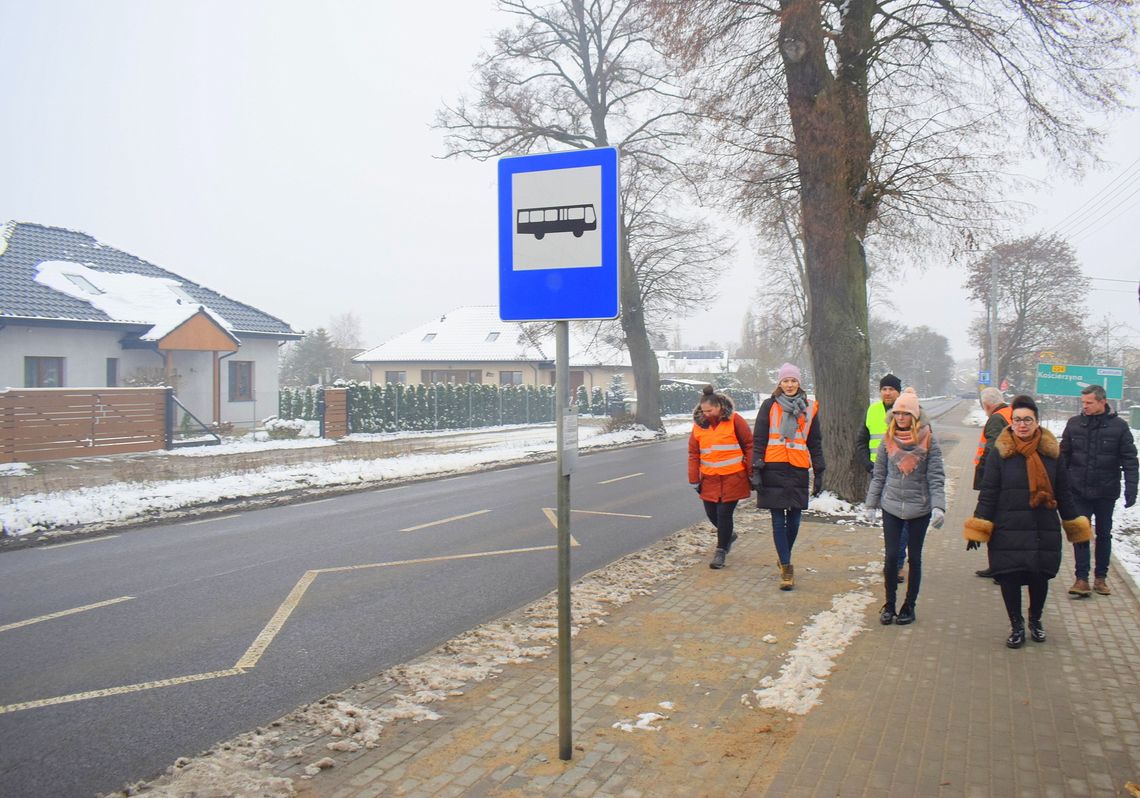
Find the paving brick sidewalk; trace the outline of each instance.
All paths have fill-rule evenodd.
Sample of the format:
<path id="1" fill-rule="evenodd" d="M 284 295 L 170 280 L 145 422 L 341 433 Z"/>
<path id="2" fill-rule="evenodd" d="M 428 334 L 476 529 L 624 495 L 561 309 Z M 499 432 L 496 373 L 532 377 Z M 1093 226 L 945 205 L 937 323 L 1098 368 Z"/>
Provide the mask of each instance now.
<path id="1" fill-rule="evenodd" d="M 301 763 L 275 769 L 295 778 L 299 796 L 643 796 L 1126 796 L 1124 784 L 1140 780 L 1140 602 L 1132 587 L 1114 572 L 1114 595 L 1073 601 L 1065 593 L 1071 569 L 1071 551 L 1052 587 L 1044 621 L 1050 640 L 1012 652 L 1003 645 L 1008 630 L 998 588 L 973 574 L 985 558 L 965 551 L 959 530 L 975 499 L 969 488 L 975 430 L 939 424 L 956 489 L 945 530 L 929 535 L 916 625 L 884 628 L 876 623 L 881 584 L 865 613 L 866 628 L 839 658 L 818 706 L 804 717 L 749 707 L 740 700 L 766 675 L 775 675 L 808 617 L 829 607 L 832 596 L 857 589 L 850 578 L 882 554 L 878 532 L 816 521 L 805 523 L 796 550 L 797 590 L 778 592 L 766 514 L 739 509 L 741 537 L 724 571 L 710 571 L 702 562 L 614 613 L 606 626 L 586 628 L 574 641 L 574 758 L 566 763 L 557 758 L 557 684 L 554 658 L 509 666 L 502 675 L 438 706 L 440 721 L 394 724 L 383 732 L 380 748 L 335 757 L 335 766 L 303 781 Z M 663 715 L 656 731 L 616 729 L 614 724 L 648 711 Z"/>

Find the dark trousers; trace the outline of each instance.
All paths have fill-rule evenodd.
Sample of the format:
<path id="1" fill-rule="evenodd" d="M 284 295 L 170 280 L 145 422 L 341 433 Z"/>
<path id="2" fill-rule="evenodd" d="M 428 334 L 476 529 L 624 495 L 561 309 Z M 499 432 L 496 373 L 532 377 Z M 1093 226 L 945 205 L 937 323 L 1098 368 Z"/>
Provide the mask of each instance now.
<path id="1" fill-rule="evenodd" d="M 1091 522 L 1095 521 L 1095 561 L 1093 573 L 1096 578 L 1103 578 L 1107 576 L 1111 553 L 1111 535 L 1113 510 L 1116 500 L 1107 498 L 1091 499 L 1074 494 L 1074 504 L 1078 514 L 1088 516 Z M 1075 577 L 1086 581 L 1089 577 L 1092 542 L 1074 543 Z"/>
<path id="2" fill-rule="evenodd" d="M 716 548 L 727 549 L 731 546 L 731 539 L 734 529 L 734 512 L 738 501 L 719 502 L 703 501 L 706 514 L 710 521 L 716 527 L 718 540 Z"/>
<path id="3" fill-rule="evenodd" d="M 897 600 L 897 579 L 900 544 L 904 528 L 908 531 L 907 549 L 909 562 L 905 602 L 913 606 L 917 600 L 921 583 L 922 571 L 922 554 L 925 537 L 931 517 L 929 513 L 920 517 L 906 520 L 899 518 L 884 510 L 882 514 L 885 546 L 884 571 L 887 605 L 894 608 Z"/>
<path id="4" fill-rule="evenodd" d="M 1022 584 L 1027 585 L 1029 596 L 1029 619 L 1033 621 L 1040 621 L 1048 592 L 1048 578 L 1040 574 L 1013 574 L 998 577 L 1003 600 L 1008 614 L 1012 618 L 1020 619 L 1022 611 Z"/>

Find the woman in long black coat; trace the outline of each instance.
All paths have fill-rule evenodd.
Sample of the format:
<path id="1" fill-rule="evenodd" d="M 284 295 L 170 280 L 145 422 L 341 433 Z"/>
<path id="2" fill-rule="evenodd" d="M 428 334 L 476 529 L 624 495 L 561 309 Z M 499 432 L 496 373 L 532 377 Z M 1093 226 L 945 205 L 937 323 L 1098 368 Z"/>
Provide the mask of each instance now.
<path id="1" fill-rule="evenodd" d="M 778 373 L 779 383 L 772 395 L 760 405 L 754 428 L 753 485 L 757 490 L 758 508 L 771 510 L 773 537 L 781 573 L 780 590 L 791 590 L 794 586 L 794 567 L 791 561 L 803 509 L 807 508 L 809 500 L 809 472 L 814 471 L 814 483 L 811 495 L 818 495 L 823 487 L 822 475 L 825 470 L 820 429 L 818 401 L 810 400 L 800 384 L 800 370 L 792 364 L 784 363 Z"/>
<path id="2" fill-rule="evenodd" d="M 1077 515 L 1065 469 L 1060 466 L 1060 445 L 1051 431 L 1039 427 L 1037 406 L 1031 397 L 1021 395 L 1012 400 L 1012 424 L 1001 431 L 985 460 L 978 502 L 972 518 L 967 520 L 964 532 L 969 550 L 987 542 L 990 570 L 1000 585 L 1003 599 L 1011 624 L 1011 632 L 1006 642 L 1009 648 L 1019 648 L 1025 642 L 1025 627 L 1022 615 L 1021 586 L 1028 586 L 1030 632 L 1034 642 L 1045 642 L 1046 636 L 1041 620 L 1050 580 L 1057 575 L 1061 560 L 1061 533 L 1062 527 L 1071 542 L 1089 540 L 1091 530 L 1088 519 Z"/>

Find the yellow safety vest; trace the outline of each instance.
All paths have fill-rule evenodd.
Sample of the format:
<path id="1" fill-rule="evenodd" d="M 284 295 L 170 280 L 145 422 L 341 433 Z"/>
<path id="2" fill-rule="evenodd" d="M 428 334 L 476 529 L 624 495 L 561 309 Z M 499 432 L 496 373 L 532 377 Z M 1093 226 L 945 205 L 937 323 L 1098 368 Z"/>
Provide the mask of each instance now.
<path id="1" fill-rule="evenodd" d="M 866 415 L 865 425 L 870 435 L 869 439 L 870 461 L 875 463 L 877 455 L 877 451 L 887 429 L 887 409 L 882 400 L 869 405 Z"/>

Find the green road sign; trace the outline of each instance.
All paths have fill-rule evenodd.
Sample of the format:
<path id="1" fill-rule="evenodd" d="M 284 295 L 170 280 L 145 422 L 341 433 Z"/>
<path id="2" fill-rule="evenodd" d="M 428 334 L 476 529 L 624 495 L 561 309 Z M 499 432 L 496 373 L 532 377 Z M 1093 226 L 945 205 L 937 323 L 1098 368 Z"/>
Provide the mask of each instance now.
<path id="1" fill-rule="evenodd" d="M 1123 393 L 1123 368 L 1080 365 L 1037 364 L 1035 392 L 1039 395 L 1048 395 L 1074 397 L 1079 396 L 1082 389 L 1089 385 L 1099 385 L 1103 386 L 1109 399 L 1121 400 Z"/>

